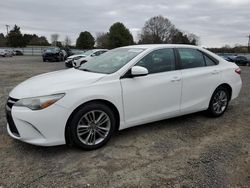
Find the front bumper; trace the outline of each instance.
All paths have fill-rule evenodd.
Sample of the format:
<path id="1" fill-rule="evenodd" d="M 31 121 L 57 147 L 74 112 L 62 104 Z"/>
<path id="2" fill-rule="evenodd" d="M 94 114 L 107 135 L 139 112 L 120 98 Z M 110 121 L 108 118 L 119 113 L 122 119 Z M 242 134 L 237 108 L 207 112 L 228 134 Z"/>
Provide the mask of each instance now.
<path id="1" fill-rule="evenodd" d="M 6 114 L 8 123 L 7 124 L 7 129 L 9 134 L 12 138 L 17 139 L 24 142 L 29 143 L 34 145 L 47 146 L 61 145 L 66 143 L 65 138 L 65 128 L 67 120 L 69 116 L 67 109 L 56 104 L 54 104 L 49 107 L 43 110 L 33 111 L 27 108 L 23 107 L 17 107 L 13 106 L 10 110 L 6 108 Z M 15 127 L 17 131 L 13 130 L 13 126 Z M 10 122 L 12 118 L 13 122 Z"/>

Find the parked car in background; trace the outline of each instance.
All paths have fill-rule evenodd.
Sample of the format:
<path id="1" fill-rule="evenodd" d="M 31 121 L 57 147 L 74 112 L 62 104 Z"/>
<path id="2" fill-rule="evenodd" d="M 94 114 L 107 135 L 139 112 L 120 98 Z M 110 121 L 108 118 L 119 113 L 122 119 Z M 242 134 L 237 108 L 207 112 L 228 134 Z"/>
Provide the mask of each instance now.
<path id="1" fill-rule="evenodd" d="M 65 60 L 65 66 L 69 68 L 73 67 L 73 61 L 76 60 L 81 59 L 79 58 L 85 57 L 84 52 L 83 53 L 70 56 Z"/>
<path id="2" fill-rule="evenodd" d="M 241 56 L 237 56 L 235 60 L 235 63 L 238 65 L 245 66 L 249 65 L 249 61 L 248 61 L 247 57 L 240 55 Z"/>
<path id="3" fill-rule="evenodd" d="M 66 54 L 67 52 L 67 57 L 74 55 L 73 51 L 69 48 L 65 48 Z"/>
<path id="4" fill-rule="evenodd" d="M 13 57 L 14 56 L 16 55 L 16 52 L 12 49 L 9 50 Z"/>
<path id="5" fill-rule="evenodd" d="M 10 50 L 6 49 L 0 49 L 0 56 L 5 57 L 12 57 L 13 55 L 13 54 Z"/>
<path id="6" fill-rule="evenodd" d="M 68 55 L 66 51 L 62 49 L 61 51 L 63 54 L 63 61 L 67 59 Z"/>
<path id="7" fill-rule="evenodd" d="M 220 55 L 220 57 L 221 57 L 227 61 L 229 61 L 230 63 L 230 58 L 229 60 L 228 56 Z"/>
<path id="8" fill-rule="evenodd" d="M 42 57 L 44 62 L 49 61 L 63 61 L 64 59 L 64 53 L 59 49 L 61 48 L 55 47 L 52 47 L 48 48 L 43 52 Z"/>
<path id="9" fill-rule="evenodd" d="M 228 58 L 230 62 L 235 62 L 236 60 L 237 55 L 231 55 L 229 56 L 228 57 Z"/>
<path id="10" fill-rule="evenodd" d="M 95 50 L 90 50 L 86 51 L 83 55 L 85 56 L 81 58 L 73 61 L 73 66 L 77 68 L 78 67 L 87 62 L 88 60 L 101 55 L 102 54 L 108 51 L 107 49 L 93 49 Z"/>
<path id="11" fill-rule="evenodd" d="M 14 50 L 16 56 L 22 56 L 23 54 L 24 53 L 20 50 Z"/>
<path id="12" fill-rule="evenodd" d="M 216 55 L 202 48 L 186 45 L 135 45 L 114 49 L 88 61 L 76 69 L 68 69 L 44 74 L 25 81 L 16 87 L 10 92 L 6 107 L 7 128 L 9 135 L 15 139 L 35 145 L 50 146 L 68 143 L 76 145 L 84 149 L 96 149 L 107 143 L 116 130 L 120 130 L 139 125 L 178 116 L 205 110 L 211 117 L 220 117 L 227 109 L 229 102 L 237 97 L 241 89 L 242 83 L 240 75 L 241 71 L 236 64 L 228 62 Z"/>
<path id="13" fill-rule="evenodd" d="M 235 55 L 220 55 L 220 56 L 229 62 L 235 62 L 237 56 Z"/>

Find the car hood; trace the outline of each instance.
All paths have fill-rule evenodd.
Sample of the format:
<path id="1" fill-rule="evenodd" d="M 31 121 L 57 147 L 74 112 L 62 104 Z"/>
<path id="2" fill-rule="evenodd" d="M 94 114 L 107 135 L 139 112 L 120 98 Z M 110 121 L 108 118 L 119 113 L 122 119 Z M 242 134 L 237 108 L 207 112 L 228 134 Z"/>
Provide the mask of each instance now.
<path id="1" fill-rule="evenodd" d="M 72 59 L 76 57 L 81 56 L 85 57 L 85 55 L 79 54 L 77 55 L 73 55 L 68 57 L 68 59 Z"/>
<path id="2" fill-rule="evenodd" d="M 70 69 L 58 71 L 42 74 L 31 78 L 21 83 L 14 88 L 10 93 L 10 97 L 16 98 L 18 99 L 32 97 L 47 95 L 66 92 L 68 90 L 81 87 L 85 87 L 99 80 L 105 76 L 105 74 L 94 73 L 90 72 L 83 71 L 72 68 L 73 69 Z"/>

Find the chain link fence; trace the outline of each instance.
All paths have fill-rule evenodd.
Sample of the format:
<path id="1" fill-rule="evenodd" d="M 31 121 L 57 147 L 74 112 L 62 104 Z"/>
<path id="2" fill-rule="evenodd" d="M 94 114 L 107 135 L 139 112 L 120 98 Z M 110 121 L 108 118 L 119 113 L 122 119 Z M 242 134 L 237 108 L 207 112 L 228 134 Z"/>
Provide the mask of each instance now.
<path id="1" fill-rule="evenodd" d="M 26 46 L 28 47 L 18 48 L 4 47 L 0 47 L 0 49 L 16 50 L 20 50 L 24 55 L 37 56 L 41 56 L 43 54 L 44 50 L 50 47 L 53 47 L 51 46 Z M 75 53 L 79 52 L 79 50 L 77 49 L 72 49 L 72 52 Z"/>

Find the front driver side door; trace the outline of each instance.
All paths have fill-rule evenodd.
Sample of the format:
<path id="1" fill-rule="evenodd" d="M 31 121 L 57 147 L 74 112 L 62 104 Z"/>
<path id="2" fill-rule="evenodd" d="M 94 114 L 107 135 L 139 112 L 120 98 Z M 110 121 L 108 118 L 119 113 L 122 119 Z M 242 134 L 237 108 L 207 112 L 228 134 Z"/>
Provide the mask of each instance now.
<path id="1" fill-rule="evenodd" d="M 147 76 L 136 77 L 132 78 L 122 78 L 121 83 L 123 95 L 124 110 L 125 120 L 126 127 L 128 127 L 140 124 L 154 121 L 162 119 L 178 114 L 180 109 L 181 87 L 181 74 L 180 70 L 176 70 L 174 50 L 170 48 L 156 50 L 150 53 L 141 59 L 136 65 L 144 67 L 148 69 L 149 73 Z"/>

